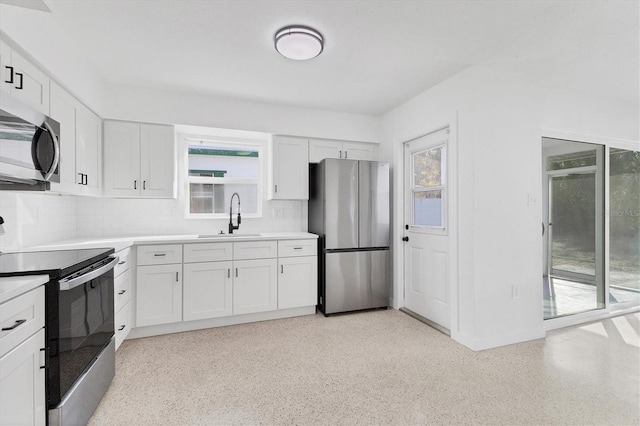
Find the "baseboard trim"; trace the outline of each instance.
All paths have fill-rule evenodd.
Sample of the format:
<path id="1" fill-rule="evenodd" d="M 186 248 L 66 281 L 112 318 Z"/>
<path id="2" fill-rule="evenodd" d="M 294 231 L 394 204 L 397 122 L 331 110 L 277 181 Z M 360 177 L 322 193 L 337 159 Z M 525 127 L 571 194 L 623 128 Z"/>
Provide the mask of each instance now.
<path id="1" fill-rule="evenodd" d="M 133 328 L 125 340 L 175 333 L 219 327 L 255 322 L 316 314 L 316 306 L 309 306 L 307 307 L 284 309 L 273 311 L 239 315 L 202 320 L 181 322 Z"/>

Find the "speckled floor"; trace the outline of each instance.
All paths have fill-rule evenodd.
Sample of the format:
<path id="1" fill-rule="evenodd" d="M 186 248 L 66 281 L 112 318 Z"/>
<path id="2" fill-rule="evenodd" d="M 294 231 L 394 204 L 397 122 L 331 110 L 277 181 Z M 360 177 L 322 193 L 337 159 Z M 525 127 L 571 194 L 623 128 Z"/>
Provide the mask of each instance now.
<path id="1" fill-rule="evenodd" d="M 437 331 L 396 310 L 368 312 L 327 318 L 317 315 L 125 341 L 117 353 L 117 375 L 91 420 L 89 425 L 201 425 L 264 424 L 268 425 L 357 424 L 395 425 L 402 424 L 561 424 L 636 425 L 640 423 L 640 314 L 632 314 L 587 325 L 551 331 L 545 339 L 475 353 Z"/>

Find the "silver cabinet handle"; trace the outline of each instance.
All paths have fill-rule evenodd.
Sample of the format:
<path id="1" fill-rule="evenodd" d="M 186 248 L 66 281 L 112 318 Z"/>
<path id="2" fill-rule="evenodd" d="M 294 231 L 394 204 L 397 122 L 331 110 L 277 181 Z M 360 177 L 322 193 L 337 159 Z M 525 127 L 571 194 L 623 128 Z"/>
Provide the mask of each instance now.
<path id="1" fill-rule="evenodd" d="M 126 260 L 125 260 L 118 262 L 118 265 L 122 265 L 126 263 Z"/>
<path id="2" fill-rule="evenodd" d="M 238 268 L 235 268 L 235 277 L 238 277 Z"/>
<path id="3" fill-rule="evenodd" d="M 275 193 L 277 193 L 278 187 L 277 183 L 275 186 Z"/>
<path id="4" fill-rule="evenodd" d="M 146 190 L 146 180 L 143 180 L 143 190 Z"/>
<path id="5" fill-rule="evenodd" d="M 230 270 L 228 267 L 228 278 L 230 278 Z"/>
<path id="6" fill-rule="evenodd" d="M 176 282 L 180 281 L 179 280 L 179 272 L 176 272 Z"/>
<path id="7" fill-rule="evenodd" d="M 342 150 L 340 150 L 339 153 L 339 158 L 342 158 Z"/>
<path id="8" fill-rule="evenodd" d="M 118 295 L 122 295 L 126 293 L 126 290 L 121 290 L 119 293 L 118 291 Z"/>
<path id="9" fill-rule="evenodd" d="M 157 253 L 153 255 L 155 256 L 153 257 L 162 257 L 166 256 L 166 253 Z"/>
<path id="10" fill-rule="evenodd" d="M 118 329 L 118 331 L 121 331 L 125 329 L 126 327 L 126 325 L 121 325 Z"/>
<path id="11" fill-rule="evenodd" d="M 281 265 L 281 274 L 283 274 L 283 265 Z"/>
<path id="12" fill-rule="evenodd" d="M 349 158 L 348 157 L 348 152 L 349 151 L 345 150 L 345 159 Z"/>
<path id="13" fill-rule="evenodd" d="M 301 250 L 304 248 L 302 247 L 295 247 L 292 249 L 297 250 Z"/>

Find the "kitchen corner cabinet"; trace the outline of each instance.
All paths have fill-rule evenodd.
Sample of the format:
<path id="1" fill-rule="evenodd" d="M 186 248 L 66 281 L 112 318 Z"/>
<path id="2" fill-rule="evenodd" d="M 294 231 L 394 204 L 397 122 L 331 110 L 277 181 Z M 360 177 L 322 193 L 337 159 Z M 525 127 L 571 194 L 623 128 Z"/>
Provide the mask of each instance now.
<path id="1" fill-rule="evenodd" d="M 52 183 L 52 190 L 69 194 L 99 196 L 102 190 L 102 124 L 101 119 L 82 104 L 70 94 L 55 83 L 51 83 L 50 100 L 50 116 L 60 123 L 61 165 L 62 163 L 60 183 Z"/>
<path id="2" fill-rule="evenodd" d="M 309 200 L 308 190 L 309 174 L 308 166 L 309 150 L 308 139 L 286 136 L 274 135 L 270 144 L 270 166 L 268 199 L 295 200 Z"/>
<path id="3" fill-rule="evenodd" d="M 182 320 L 182 245 L 161 245 L 141 246 L 137 247 L 137 257 L 138 261 L 136 287 L 136 326 L 146 326 L 178 322 Z"/>
<path id="4" fill-rule="evenodd" d="M 5 302 L 0 305 L 0 327 L 4 330 L 0 332 L 0 425 L 45 425 L 47 416 L 44 360 L 45 336 L 45 315 L 44 286 L 40 286 L 32 290 Z"/>
<path id="5" fill-rule="evenodd" d="M 309 142 L 309 163 L 317 163 L 326 158 L 361 160 L 375 160 L 377 156 L 376 153 L 376 144 L 356 142 L 346 142 L 335 140 L 311 139 Z"/>
<path id="6" fill-rule="evenodd" d="M 106 120 L 104 124 L 105 166 L 105 196 L 120 197 L 149 198 L 175 198 L 175 129 L 171 126 Z"/>
<path id="7" fill-rule="evenodd" d="M 50 79 L 46 74 L 14 50 L 7 44 L 0 39 L 0 89 L 46 115 L 49 115 L 49 93 Z"/>

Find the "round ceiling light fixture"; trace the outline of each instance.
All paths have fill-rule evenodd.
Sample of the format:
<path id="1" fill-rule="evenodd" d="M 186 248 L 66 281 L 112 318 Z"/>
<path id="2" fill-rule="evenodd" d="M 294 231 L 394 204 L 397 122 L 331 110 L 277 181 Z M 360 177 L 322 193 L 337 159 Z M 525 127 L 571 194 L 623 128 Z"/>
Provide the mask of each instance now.
<path id="1" fill-rule="evenodd" d="M 311 59 L 319 55 L 323 50 L 324 40 L 321 34 L 317 31 L 309 27 L 299 26 L 287 26 L 277 31 L 275 35 L 275 47 L 278 52 L 287 58 L 295 60 L 306 60 Z"/>

